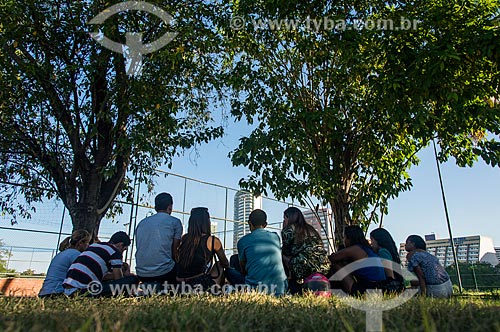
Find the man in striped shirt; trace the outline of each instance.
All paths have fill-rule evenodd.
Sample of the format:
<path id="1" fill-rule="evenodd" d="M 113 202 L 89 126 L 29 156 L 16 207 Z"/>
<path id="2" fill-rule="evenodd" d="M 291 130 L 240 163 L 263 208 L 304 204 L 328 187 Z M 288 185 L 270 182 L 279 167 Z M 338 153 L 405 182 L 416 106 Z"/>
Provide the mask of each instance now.
<path id="1" fill-rule="evenodd" d="M 108 243 L 94 243 L 78 256 L 68 270 L 66 278 L 63 283 L 65 295 L 71 295 L 76 292 L 83 293 L 87 292 L 91 295 L 121 295 L 116 293 L 128 292 L 132 288 L 127 289 L 125 286 L 139 283 L 138 278 L 134 275 L 128 275 L 124 277 L 122 270 L 123 265 L 122 254 L 127 249 L 131 242 L 129 237 L 125 232 L 121 231 L 112 235 Z M 117 292 L 120 285 L 124 286 Z"/>

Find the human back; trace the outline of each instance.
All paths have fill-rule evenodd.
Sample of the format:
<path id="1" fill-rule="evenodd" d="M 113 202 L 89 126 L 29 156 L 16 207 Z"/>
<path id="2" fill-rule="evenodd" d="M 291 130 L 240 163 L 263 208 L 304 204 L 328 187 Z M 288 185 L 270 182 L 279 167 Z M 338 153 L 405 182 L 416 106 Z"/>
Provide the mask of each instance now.
<path id="1" fill-rule="evenodd" d="M 345 248 L 329 256 L 332 266 L 333 273 L 337 272 L 347 264 L 367 258 L 372 258 L 369 264 L 355 270 L 341 280 L 341 287 L 348 293 L 357 295 L 365 293 L 367 289 L 374 289 L 378 287 L 379 283 L 386 280 L 385 272 L 380 257 L 373 251 L 365 237 L 362 229 L 358 226 L 347 226 L 344 230 L 344 240 Z"/>
<path id="2" fill-rule="evenodd" d="M 307 223 L 301 211 L 295 207 L 289 207 L 284 212 L 284 223 L 285 227 L 282 231 L 283 246 L 282 251 L 285 262 L 288 262 L 288 267 L 291 275 L 290 279 L 300 285 L 306 277 L 314 273 L 328 274 L 330 268 L 330 264 L 320 236 L 313 226 Z"/>
<path id="3" fill-rule="evenodd" d="M 388 279 L 393 279 L 399 281 L 402 285 L 403 281 L 402 271 L 403 270 L 399 269 L 401 261 L 398 252 L 397 248 L 393 239 L 389 232 L 383 228 L 377 228 L 370 233 L 371 246 L 373 250 L 379 257 L 383 259 L 384 266 L 386 275 Z M 398 267 L 397 271 L 393 269 L 393 265 Z M 396 263 L 396 265 L 390 263 L 392 262 Z"/>
<path id="4" fill-rule="evenodd" d="M 411 235 L 406 239 L 405 248 L 408 253 L 407 256 L 408 270 L 415 273 L 418 279 L 418 284 L 421 295 L 435 297 L 450 298 L 453 292 L 451 280 L 448 274 L 437 258 L 426 251 L 426 243 L 419 235 Z"/>
<path id="5" fill-rule="evenodd" d="M 63 283 L 64 293 L 69 296 L 70 295 L 86 292 L 89 285 L 97 283 L 102 286 L 100 292 L 94 293 L 95 296 L 112 294 L 115 295 L 110 287 L 113 283 L 130 284 L 136 284 L 139 282 L 136 276 L 130 275 L 124 277 L 122 269 L 124 263 L 122 254 L 127 249 L 130 244 L 130 237 L 124 231 L 120 231 L 113 234 L 108 242 L 95 243 L 91 245 L 79 255 L 70 267 Z"/>
<path id="6" fill-rule="evenodd" d="M 175 280 L 175 262 L 174 258 L 182 235 L 182 225 L 179 219 L 171 216 L 173 200 L 170 194 L 162 193 L 155 197 L 155 204 L 156 214 L 141 220 L 135 231 L 136 249 L 136 272 L 140 278 L 154 278 L 166 276 L 168 273 L 173 275 L 166 277 L 171 281 Z M 158 281 L 165 281 L 161 277 Z"/>
<path id="7" fill-rule="evenodd" d="M 52 260 L 50 264 L 43 284 L 39 294 L 40 297 L 64 293 L 63 282 L 71 265 L 81 253 L 83 251 L 87 248 L 91 237 L 87 231 L 83 230 L 76 230 L 71 235 L 61 242 L 60 249 L 61 250 Z"/>
<path id="8" fill-rule="evenodd" d="M 163 212 L 160 212 L 145 219 L 140 222 L 136 229 L 136 271 L 139 276 L 155 276 L 165 274 L 172 270 L 175 264 L 173 257 L 173 252 L 172 248 L 174 239 L 179 238 L 182 231 L 182 226 L 180 220 Z"/>
<path id="9" fill-rule="evenodd" d="M 280 240 L 278 234 L 265 230 L 267 223 L 267 217 L 262 210 L 256 209 L 250 214 L 249 221 L 251 233 L 246 235 L 240 239 L 237 245 L 239 258 L 242 269 L 245 275 L 245 283 L 253 287 L 257 287 L 260 285 L 267 287 L 267 292 L 277 295 L 282 295 L 286 290 L 286 276 L 282 262 Z"/>

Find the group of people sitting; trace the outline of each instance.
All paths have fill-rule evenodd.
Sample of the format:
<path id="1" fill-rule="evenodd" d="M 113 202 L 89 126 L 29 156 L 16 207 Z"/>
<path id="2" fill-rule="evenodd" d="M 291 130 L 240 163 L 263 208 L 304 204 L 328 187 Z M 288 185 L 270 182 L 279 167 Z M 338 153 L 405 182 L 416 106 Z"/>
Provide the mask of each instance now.
<path id="1" fill-rule="evenodd" d="M 321 237 L 314 227 L 307 223 L 301 211 L 295 207 L 289 207 L 284 211 L 281 237 L 275 232 L 266 230 L 267 214 L 258 208 L 250 213 L 248 223 L 251 232 L 241 238 L 237 244 L 238 253 L 227 260 L 221 240 L 211 233 L 210 216 L 207 208 L 201 207 L 193 208 L 189 218 L 187 234 L 182 235 L 182 225 L 179 219 L 172 216 L 173 200 L 169 193 L 161 193 L 155 197 L 156 214 L 142 220 L 135 229 L 136 252 L 136 275 L 132 274 L 127 264 L 123 262 L 122 254 L 132 242 L 126 232 L 116 232 L 107 243 L 95 243 L 89 246 L 90 236 L 86 231 L 75 231 L 60 247 L 61 251 L 50 264 L 45 281 L 39 296 L 50 296 L 54 294 L 67 294 L 116 295 L 116 286 L 146 284 L 170 285 L 185 284 L 208 290 L 214 286 L 228 284 L 260 290 L 279 296 L 285 294 L 300 294 L 305 290 L 327 290 L 331 287 L 337 287 L 352 295 L 362 295 L 366 290 L 379 288 L 392 291 L 404 291 L 404 282 L 397 248 L 389 232 L 381 227 L 370 232 L 370 243 L 365 237 L 363 230 L 357 226 L 347 226 L 344 231 L 344 247 L 327 256 Z M 451 280 L 437 258 L 426 251 L 425 241 L 419 236 L 411 234 L 406 241 L 408 270 L 415 273 L 418 280 L 414 286 L 418 286 L 422 295 L 437 297 L 450 297 L 452 293 Z M 363 264 L 342 274 L 351 263 L 362 262 L 366 258 L 371 258 L 369 264 Z M 125 292 L 132 288 L 120 288 Z"/>

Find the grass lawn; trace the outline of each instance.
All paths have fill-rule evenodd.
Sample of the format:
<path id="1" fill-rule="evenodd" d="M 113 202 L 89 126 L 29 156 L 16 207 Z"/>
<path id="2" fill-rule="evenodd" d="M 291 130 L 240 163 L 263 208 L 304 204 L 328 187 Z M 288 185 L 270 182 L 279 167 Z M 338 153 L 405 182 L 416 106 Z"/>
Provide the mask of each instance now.
<path id="1" fill-rule="evenodd" d="M 137 298 L 94 299 L 84 298 L 69 299 L 65 298 L 51 299 L 0 297 L 0 331 L 98 331 L 235 331 L 239 332 L 252 331 L 365 331 L 365 313 L 343 304 L 337 297 L 323 298 L 313 296 L 276 298 L 257 294 L 234 294 L 229 296 L 207 296 L 173 297 L 161 296 Z M 467 297 L 441 300 L 414 298 L 397 308 L 384 312 L 383 317 L 384 331 L 491 331 L 500 332 L 500 300 Z"/>

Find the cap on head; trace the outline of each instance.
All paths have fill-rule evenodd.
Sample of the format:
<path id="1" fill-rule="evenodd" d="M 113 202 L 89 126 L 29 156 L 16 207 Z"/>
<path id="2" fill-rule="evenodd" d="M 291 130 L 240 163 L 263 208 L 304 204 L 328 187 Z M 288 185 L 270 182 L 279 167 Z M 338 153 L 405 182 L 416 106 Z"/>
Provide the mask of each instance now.
<path id="1" fill-rule="evenodd" d="M 131 240 L 127 233 L 124 232 L 124 231 L 121 231 L 114 233 L 111 237 L 109 241 L 110 242 L 114 244 L 123 243 L 124 246 L 129 246 L 131 242 Z"/>
<path id="2" fill-rule="evenodd" d="M 158 211 L 163 211 L 167 210 L 169 206 L 173 205 L 173 199 L 171 195 L 167 193 L 159 193 L 155 198 L 155 210 Z"/>
<path id="3" fill-rule="evenodd" d="M 256 209 L 252 211 L 249 216 L 249 222 L 255 227 L 266 226 L 267 224 L 267 216 L 265 212 L 263 210 L 259 209 Z"/>

